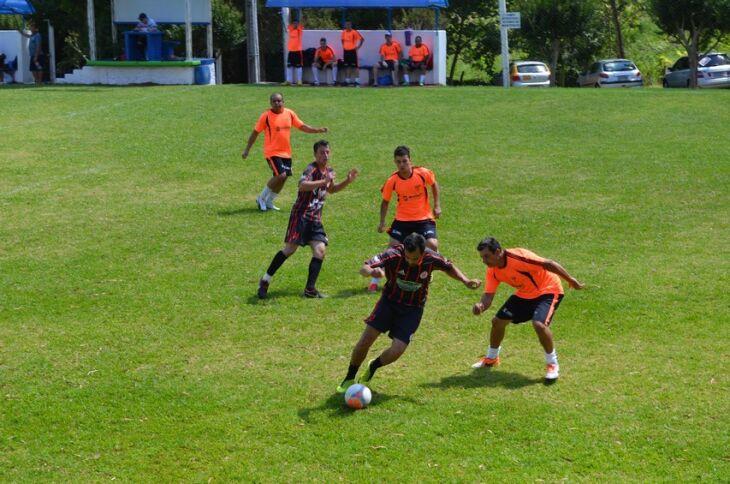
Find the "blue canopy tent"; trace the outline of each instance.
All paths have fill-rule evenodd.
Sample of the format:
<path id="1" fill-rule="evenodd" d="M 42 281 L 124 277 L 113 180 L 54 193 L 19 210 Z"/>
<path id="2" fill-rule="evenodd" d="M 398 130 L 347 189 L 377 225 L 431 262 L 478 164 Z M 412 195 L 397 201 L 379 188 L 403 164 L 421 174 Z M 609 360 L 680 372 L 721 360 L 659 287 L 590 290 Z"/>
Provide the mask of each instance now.
<path id="1" fill-rule="evenodd" d="M 23 16 L 35 14 L 35 10 L 29 0 L 0 0 L 0 14 L 19 15 L 23 15 Z"/>

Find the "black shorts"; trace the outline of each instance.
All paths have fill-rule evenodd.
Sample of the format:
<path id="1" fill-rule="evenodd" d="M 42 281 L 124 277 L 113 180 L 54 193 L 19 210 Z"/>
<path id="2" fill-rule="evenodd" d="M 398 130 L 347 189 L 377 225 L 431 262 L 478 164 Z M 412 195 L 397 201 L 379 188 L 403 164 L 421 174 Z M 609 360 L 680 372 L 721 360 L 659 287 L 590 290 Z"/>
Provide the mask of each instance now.
<path id="1" fill-rule="evenodd" d="M 34 61 L 34 56 L 30 56 L 30 64 L 29 69 L 31 72 L 36 71 L 43 71 L 43 65 L 45 60 L 44 55 L 39 55 L 38 58 L 37 62 Z"/>
<path id="2" fill-rule="evenodd" d="M 418 328 L 423 314 L 424 308 L 415 306 L 409 306 L 389 300 L 385 297 L 381 297 L 372 312 L 364 322 L 382 333 L 387 332 L 390 338 L 397 339 L 409 345 L 412 336 Z"/>
<path id="3" fill-rule="evenodd" d="M 516 324 L 528 321 L 537 321 L 549 326 L 553 316 L 563 298 L 563 294 L 545 294 L 533 299 L 527 299 L 512 295 L 503 305 L 496 314 L 497 318 L 511 321 Z"/>
<path id="4" fill-rule="evenodd" d="M 409 61 L 409 69 L 410 71 L 421 70 L 426 70 L 427 68 L 426 62 L 424 61 L 414 62 L 416 61 Z"/>
<path id="5" fill-rule="evenodd" d="M 378 64 L 378 68 L 387 69 L 393 71 L 397 65 L 396 61 L 390 60 L 385 60 L 383 61 L 379 61 Z"/>
<path id="6" fill-rule="evenodd" d="M 358 62 L 357 49 L 353 50 L 344 50 L 343 61 L 343 67 L 358 67 Z"/>
<path id="7" fill-rule="evenodd" d="M 282 173 L 286 173 L 287 176 L 292 176 L 292 159 L 290 158 L 273 157 L 266 159 L 275 177 Z"/>
<path id="8" fill-rule="evenodd" d="M 391 226 L 387 231 L 390 236 L 397 241 L 402 242 L 409 235 L 414 232 L 421 235 L 426 239 L 437 238 L 437 234 L 435 221 L 431 220 L 411 221 L 406 222 L 394 220 Z"/>
<path id="9" fill-rule="evenodd" d="M 289 51 L 287 59 L 287 67 L 303 67 L 303 51 Z"/>
<path id="10" fill-rule="evenodd" d="M 285 240 L 286 243 L 295 243 L 300 246 L 304 246 L 313 241 L 321 241 L 328 246 L 328 240 L 327 235 L 321 223 L 305 219 L 298 214 L 291 214 Z"/>
<path id="11" fill-rule="evenodd" d="M 325 64 L 323 61 L 319 60 L 313 63 L 314 67 L 315 67 L 320 70 L 328 69 L 332 69 L 334 65 L 333 62 L 327 63 Z"/>

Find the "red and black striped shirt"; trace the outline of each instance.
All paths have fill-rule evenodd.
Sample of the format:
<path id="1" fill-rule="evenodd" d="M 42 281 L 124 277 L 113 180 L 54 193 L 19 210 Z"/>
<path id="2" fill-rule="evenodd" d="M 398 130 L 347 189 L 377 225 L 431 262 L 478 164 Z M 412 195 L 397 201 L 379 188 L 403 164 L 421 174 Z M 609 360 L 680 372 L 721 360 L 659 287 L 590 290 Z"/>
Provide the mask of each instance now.
<path id="1" fill-rule="evenodd" d="M 298 196 L 291 210 L 291 217 L 299 217 L 308 220 L 321 223 L 322 209 L 325 201 L 327 190 L 324 186 L 311 191 L 299 191 Z M 324 179 L 327 173 L 331 173 L 331 177 L 334 179 L 335 173 L 334 169 L 328 165 L 325 172 L 321 171 L 314 161 L 306 167 L 298 183 L 306 181 L 318 181 Z"/>
<path id="2" fill-rule="evenodd" d="M 438 253 L 427 248 L 416 266 L 409 266 L 405 254 L 405 249 L 403 244 L 390 248 L 384 252 L 370 259 L 365 263 L 374 268 L 383 268 L 386 275 L 387 281 L 383 290 L 383 296 L 392 301 L 411 306 L 423 307 L 426 302 L 429 284 L 431 280 L 431 273 L 435 270 L 447 272 L 453 268 L 453 264 Z"/>

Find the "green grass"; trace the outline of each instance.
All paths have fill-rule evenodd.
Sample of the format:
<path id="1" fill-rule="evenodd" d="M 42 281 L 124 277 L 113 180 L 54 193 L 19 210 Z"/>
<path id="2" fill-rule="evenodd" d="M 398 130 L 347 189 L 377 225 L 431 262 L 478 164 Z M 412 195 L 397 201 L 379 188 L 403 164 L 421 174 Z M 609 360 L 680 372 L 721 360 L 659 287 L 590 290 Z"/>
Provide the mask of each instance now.
<path id="1" fill-rule="evenodd" d="M 453 88 L 415 89 L 284 89 L 287 102 L 310 125 L 330 127 L 334 165 L 341 177 L 353 165 L 363 173 L 350 188 L 329 198 L 323 216 L 331 242 L 318 286 L 330 299 L 301 299 L 310 253 L 304 247 L 281 268 L 271 287 L 270 300 L 255 300 L 256 283 L 281 245 L 296 184 L 290 180 L 279 200 L 282 213 L 257 213 L 254 200 L 268 176 L 259 141 L 247 161 L 239 154 L 273 87 L 125 87 L 52 87 L 0 90 L 3 142 L 0 189 L 0 480 L 16 482 L 81 481 L 370 481 L 727 481 L 730 477 L 729 278 L 730 262 L 730 165 L 724 128 L 730 124 L 730 91 Z M 333 390 L 344 375 L 351 350 L 374 303 L 357 271 L 362 260 L 382 250 L 387 240 L 376 232 L 380 185 L 393 170 L 392 151 L 398 143 L 412 146 L 414 161 L 434 169 L 442 189 L 443 217 L 438 224 L 442 251 L 471 276 L 483 278 L 484 268 L 474 248 L 486 234 L 557 260 L 589 287 L 568 292 L 553 322 L 562 375 L 557 385 L 543 386 L 543 354 L 531 327 L 509 327 L 503 347 L 503 365 L 492 372 L 468 368 L 485 349 L 492 310 L 476 319 L 469 310 L 480 295 L 441 275 L 436 275 L 421 328 L 401 361 L 380 370 L 371 384 L 376 396 L 367 411 L 349 411 Z M 310 159 L 315 135 L 293 134 L 297 176 Z M 387 345 L 384 337 L 373 348 L 373 354 Z M 502 287 L 496 305 L 510 293 Z"/>

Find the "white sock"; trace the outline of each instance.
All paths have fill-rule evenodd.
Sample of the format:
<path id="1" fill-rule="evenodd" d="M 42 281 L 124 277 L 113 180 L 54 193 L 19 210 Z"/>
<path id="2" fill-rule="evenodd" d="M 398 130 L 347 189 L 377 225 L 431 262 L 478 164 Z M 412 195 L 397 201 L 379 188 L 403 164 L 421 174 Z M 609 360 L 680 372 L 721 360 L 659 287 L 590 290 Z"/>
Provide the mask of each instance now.
<path id="1" fill-rule="evenodd" d="M 425 83 L 425 75 L 420 75 L 419 78 L 419 82 L 421 83 Z"/>
<path id="2" fill-rule="evenodd" d="M 293 68 L 287 68 L 286 71 L 286 81 L 290 83 L 292 83 Z"/>
<path id="3" fill-rule="evenodd" d="M 319 83 L 319 76 L 317 67 L 313 66 L 312 65 L 312 70 L 313 78 L 315 83 Z M 325 73 L 326 75 L 326 72 Z"/>
<path id="4" fill-rule="evenodd" d="M 498 357 L 501 349 L 501 346 L 497 348 L 493 348 L 489 346 L 486 354 L 487 358 L 494 359 Z"/>
<path id="5" fill-rule="evenodd" d="M 337 68 L 335 65 L 332 69 L 332 84 L 335 84 L 337 79 Z"/>
<path id="6" fill-rule="evenodd" d="M 550 353 L 545 353 L 545 360 L 546 364 L 558 364 L 557 355 L 556 356 L 556 351 L 555 349 Z"/>
<path id="7" fill-rule="evenodd" d="M 263 281 L 267 282 L 271 282 L 273 276 L 269 275 L 266 271 L 262 278 Z"/>
<path id="8" fill-rule="evenodd" d="M 262 200 L 266 201 L 268 196 L 271 191 L 268 186 L 266 184 L 260 195 L 259 196 Z"/>
<path id="9" fill-rule="evenodd" d="M 408 74 L 404 74 L 403 76 L 404 80 L 404 83 L 410 83 L 410 79 Z"/>
<path id="10" fill-rule="evenodd" d="M 350 78 L 345 78 L 345 83 L 348 84 L 351 82 Z"/>
<path id="11" fill-rule="evenodd" d="M 278 194 L 270 190 L 269 191 L 268 198 L 265 199 L 267 205 L 273 205 L 273 203 Z"/>
<path id="12" fill-rule="evenodd" d="M 302 67 L 297 67 L 296 69 L 295 67 L 296 73 L 296 77 L 297 75 L 298 82 L 302 82 L 303 78 L 302 79 L 303 69 Z"/>

